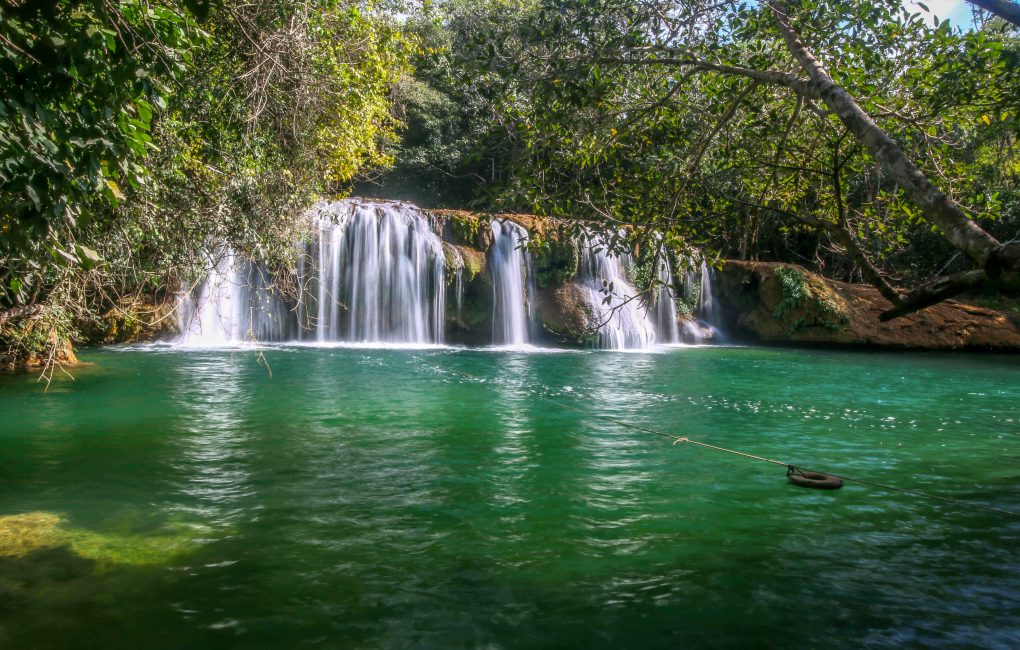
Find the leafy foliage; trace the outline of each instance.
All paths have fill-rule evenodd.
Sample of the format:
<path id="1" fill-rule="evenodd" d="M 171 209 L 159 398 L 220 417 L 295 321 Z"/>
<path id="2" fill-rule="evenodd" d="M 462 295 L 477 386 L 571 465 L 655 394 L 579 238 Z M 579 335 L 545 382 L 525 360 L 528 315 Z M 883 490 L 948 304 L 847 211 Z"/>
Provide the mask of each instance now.
<path id="1" fill-rule="evenodd" d="M 650 246 L 650 231 L 664 233 L 668 249 L 710 249 L 727 256 L 798 261 L 846 280 L 865 277 L 865 260 L 904 284 L 919 282 L 961 259 L 873 155 L 823 103 L 754 74 L 802 75 L 767 4 L 701 3 L 672 0 L 567 0 L 523 3 L 511 14 L 479 8 L 500 20 L 477 22 L 469 35 L 453 18 L 441 23 L 449 41 L 463 43 L 455 67 L 463 69 L 457 91 L 480 99 L 482 104 L 449 116 L 459 103 L 443 102 L 444 124 L 467 120 L 463 135 L 500 131 L 503 139 L 495 171 L 471 200 L 492 208 L 581 218 L 605 231 L 615 246 L 632 249 Z M 784 3 L 796 31 L 835 79 L 943 192 L 989 232 L 1010 240 L 1019 225 L 1007 196 L 1016 196 L 1016 96 L 1018 48 L 1014 30 L 1000 21 L 988 21 L 967 32 L 895 2 L 804 2 Z M 451 170 L 471 159 L 464 156 L 445 167 Z M 467 135 L 477 148 L 484 138 Z M 639 226 L 619 234 L 621 224 Z"/>
<path id="2" fill-rule="evenodd" d="M 125 200 L 125 192 L 142 185 L 147 172 L 140 164 L 152 148 L 151 131 L 155 111 L 166 106 L 167 83 L 191 61 L 192 47 L 203 37 L 192 19 L 177 7 L 132 1 L 59 2 L 52 1 L 0 6 L 0 74 L 5 90 L 0 104 L 0 251 L 4 269 L 0 274 L 6 301 L 27 301 L 51 276 L 47 269 L 54 264 L 90 267 L 101 261 L 97 252 L 78 237 L 83 231 L 110 223 L 108 209 Z M 18 258 L 28 259 L 25 265 L 15 263 Z"/>
<path id="3" fill-rule="evenodd" d="M 494 195 L 509 177 L 519 143 L 514 122 L 503 119 L 504 105 L 512 99 L 517 80 L 490 66 L 482 59 L 497 43 L 518 52 L 524 52 L 517 28 L 534 6 L 533 0 L 448 0 L 426 4 L 409 19 L 408 28 L 418 44 L 413 60 L 414 72 L 395 88 L 396 111 L 405 124 L 392 168 L 382 179 L 382 186 L 363 186 L 363 191 L 414 200 L 420 204 L 483 209 L 495 205 Z"/>
<path id="4" fill-rule="evenodd" d="M 222 244 L 281 268 L 293 263 L 295 241 L 303 229 L 298 216 L 314 197 L 342 192 L 358 175 L 388 164 L 398 122 L 392 117 L 390 92 L 405 70 L 412 46 L 389 16 L 369 1 L 339 0 L 274 1 L 261 3 L 145 2 L 138 0 L 48 1 L 0 7 L 0 74 L 5 90 L 0 113 L 0 307 L 41 302 L 60 303 L 77 319 L 93 318 L 126 293 L 166 294 L 193 281 L 208 264 L 207 252 Z"/>

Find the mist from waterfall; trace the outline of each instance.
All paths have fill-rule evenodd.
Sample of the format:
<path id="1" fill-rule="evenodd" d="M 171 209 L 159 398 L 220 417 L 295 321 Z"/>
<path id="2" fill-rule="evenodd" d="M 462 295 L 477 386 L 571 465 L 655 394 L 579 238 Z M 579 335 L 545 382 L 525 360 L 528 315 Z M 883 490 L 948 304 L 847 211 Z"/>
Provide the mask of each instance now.
<path id="1" fill-rule="evenodd" d="M 179 334 L 175 343 L 196 347 L 213 347 L 248 341 L 281 341 L 294 334 L 293 319 L 286 303 L 273 286 L 267 270 L 263 266 L 245 260 L 229 249 L 221 248 L 214 254 L 212 266 L 203 282 L 195 290 L 181 297 L 178 310 Z"/>
<path id="2" fill-rule="evenodd" d="M 652 347 L 656 340 L 655 326 L 636 289 L 628 279 L 628 270 L 631 264 L 630 256 L 626 254 L 610 254 L 603 239 L 595 235 L 588 238 L 581 248 L 580 281 L 588 295 L 588 301 L 598 326 L 597 335 L 598 347 L 608 349 L 643 349 Z"/>
<path id="3" fill-rule="evenodd" d="M 493 286 L 493 325 L 492 336 L 494 345 L 513 346 L 523 346 L 532 341 L 533 319 L 537 312 L 536 303 L 536 291 L 530 255 L 525 248 L 528 237 L 527 231 L 519 225 L 507 220 L 495 220 L 490 223 L 493 239 L 489 260 Z"/>
<path id="4" fill-rule="evenodd" d="M 300 315 L 307 332 L 305 338 L 320 342 L 343 341 L 351 342 L 439 344 L 444 338 L 446 292 L 443 244 L 431 220 L 412 206 L 406 204 L 347 201 L 322 203 L 312 211 L 313 235 L 305 250 L 306 258 L 299 271 L 299 282 L 304 289 Z"/>

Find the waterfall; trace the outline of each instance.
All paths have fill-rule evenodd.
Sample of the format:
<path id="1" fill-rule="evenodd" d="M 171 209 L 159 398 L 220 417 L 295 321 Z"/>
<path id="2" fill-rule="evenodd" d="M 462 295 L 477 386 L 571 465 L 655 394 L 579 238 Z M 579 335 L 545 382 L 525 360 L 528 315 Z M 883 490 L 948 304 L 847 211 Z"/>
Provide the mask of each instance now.
<path id="1" fill-rule="evenodd" d="M 681 340 L 677 322 L 677 312 L 673 294 L 674 286 L 674 278 L 667 258 L 657 260 L 656 275 L 658 287 L 655 293 L 655 320 L 656 328 L 660 342 L 672 344 L 677 343 Z"/>
<path id="2" fill-rule="evenodd" d="M 655 327 L 635 288 L 627 278 L 627 268 L 630 263 L 630 255 L 614 255 L 607 252 L 604 241 L 595 235 L 582 245 L 581 282 L 588 294 L 589 302 L 598 326 L 598 347 L 612 349 L 641 349 L 651 347 L 656 341 Z"/>
<path id="3" fill-rule="evenodd" d="M 177 343 L 190 346 L 217 346 L 249 341 L 277 341 L 286 339 L 291 330 L 292 318 L 286 303 L 273 288 L 267 270 L 261 265 L 246 261 L 225 247 L 217 252 L 218 257 L 197 291 L 181 297 L 178 310 L 180 335 L 176 339 Z"/>
<path id="4" fill-rule="evenodd" d="M 701 266 L 700 289 L 699 296 L 698 317 L 714 329 L 718 327 L 718 308 L 714 297 L 712 285 L 712 271 L 707 262 L 703 260 Z"/>
<path id="5" fill-rule="evenodd" d="M 518 224 L 504 220 L 495 220 L 490 223 L 493 235 L 493 241 L 490 254 L 490 267 L 493 283 L 493 343 L 497 345 L 518 346 L 529 344 L 534 329 L 532 319 L 536 314 L 536 292 L 530 254 L 522 247 L 527 242 L 528 232 Z"/>
<path id="6" fill-rule="evenodd" d="M 179 344 L 213 346 L 242 342 L 300 340 L 322 343 L 441 344 L 445 337 L 447 293 L 453 291 L 456 310 L 448 315 L 465 331 L 462 310 L 476 318 L 478 284 L 465 285 L 466 258 L 456 245 L 442 242 L 438 220 L 407 203 L 348 200 L 318 203 L 307 215 L 307 232 L 298 244 L 297 272 L 274 280 L 263 263 L 246 259 L 222 245 L 209 245 L 217 253 L 206 278 L 195 291 L 181 296 Z M 712 328 L 691 319 L 677 323 L 675 291 L 682 289 L 667 260 L 659 260 L 654 270 L 658 285 L 650 296 L 639 295 L 631 279 L 634 264 L 629 253 L 610 254 L 603 238 L 591 234 L 580 244 L 581 262 L 576 283 L 583 291 L 588 308 L 579 318 L 590 315 L 597 327 L 597 347 L 612 349 L 644 349 L 660 343 L 699 342 L 713 337 Z M 510 220 L 491 220 L 492 243 L 486 258 L 493 299 L 492 343 L 505 346 L 525 346 L 540 339 L 538 295 L 526 229 Z M 684 301 L 711 325 L 719 321 L 707 263 L 688 260 L 682 286 Z M 279 290 L 281 280 L 293 288 L 286 301 Z"/>
<path id="7" fill-rule="evenodd" d="M 456 316 L 458 321 L 462 321 L 463 291 L 463 267 L 458 267 L 455 272 L 455 294 Z"/>
<path id="8" fill-rule="evenodd" d="M 430 218 L 408 204 L 360 202 L 348 200 L 321 204 L 311 211 L 313 235 L 306 248 L 307 262 L 301 266 L 299 281 L 305 288 L 301 313 L 305 324 L 310 331 L 306 337 L 321 342 L 333 341 L 436 344 L 443 342 L 446 298 L 444 250 Z"/>
<path id="9" fill-rule="evenodd" d="M 718 324 L 718 308 L 713 295 L 711 268 L 703 258 L 699 263 L 692 258 L 688 257 L 685 264 L 686 268 L 683 285 L 685 302 L 692 308 L 691 318 L 682 322 L 681 340 L 686 343 L 701 344 L 719 338 Z"/>

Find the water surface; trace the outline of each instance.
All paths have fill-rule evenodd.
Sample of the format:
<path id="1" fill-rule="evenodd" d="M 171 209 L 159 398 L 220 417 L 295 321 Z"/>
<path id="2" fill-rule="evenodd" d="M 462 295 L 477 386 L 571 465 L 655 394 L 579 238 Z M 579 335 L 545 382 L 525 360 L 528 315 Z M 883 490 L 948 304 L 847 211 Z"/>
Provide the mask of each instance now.
<path id="1" fill-rule="evenodd" d="M 0 553 L 0 646 L 7 647 L 678 647 L 744 647 L 823 643 L 836 647 L 913 645 L 1015 647 L 1020 641 L 1020 520 L 858 485 L 826 493 L 789 486 L 782 468 L 668 441 L 599 419 L 606 416 L 802 465 L 1007 509 L 1020 510 L 1020 357 L 842 353 L 744 348 L 696 348 L 649 354 L 591 352 L 536 354 L 464 349 L 392 350 L 282 347 L 234 351 L 98 350 L 85 352 L 73 380 L 58 377 L 45 395 L 32 377 L 0 376 L 0 516 L 51 513 L 61 519 L 56 534 L 29 533 L 19 552 Z"/>

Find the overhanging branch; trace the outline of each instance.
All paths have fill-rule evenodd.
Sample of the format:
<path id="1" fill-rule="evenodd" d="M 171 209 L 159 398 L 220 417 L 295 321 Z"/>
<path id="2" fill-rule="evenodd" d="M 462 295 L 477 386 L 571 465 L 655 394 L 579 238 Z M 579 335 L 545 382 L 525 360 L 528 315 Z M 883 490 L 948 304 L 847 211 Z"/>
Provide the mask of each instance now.
<path id="1" fill-rule="evenodd" d="M 1017 26 L 1020 26 L 1020 7 L 1017 3 L 1006 0 L 966 0 L 971 4 L 983 9 Z"/>

